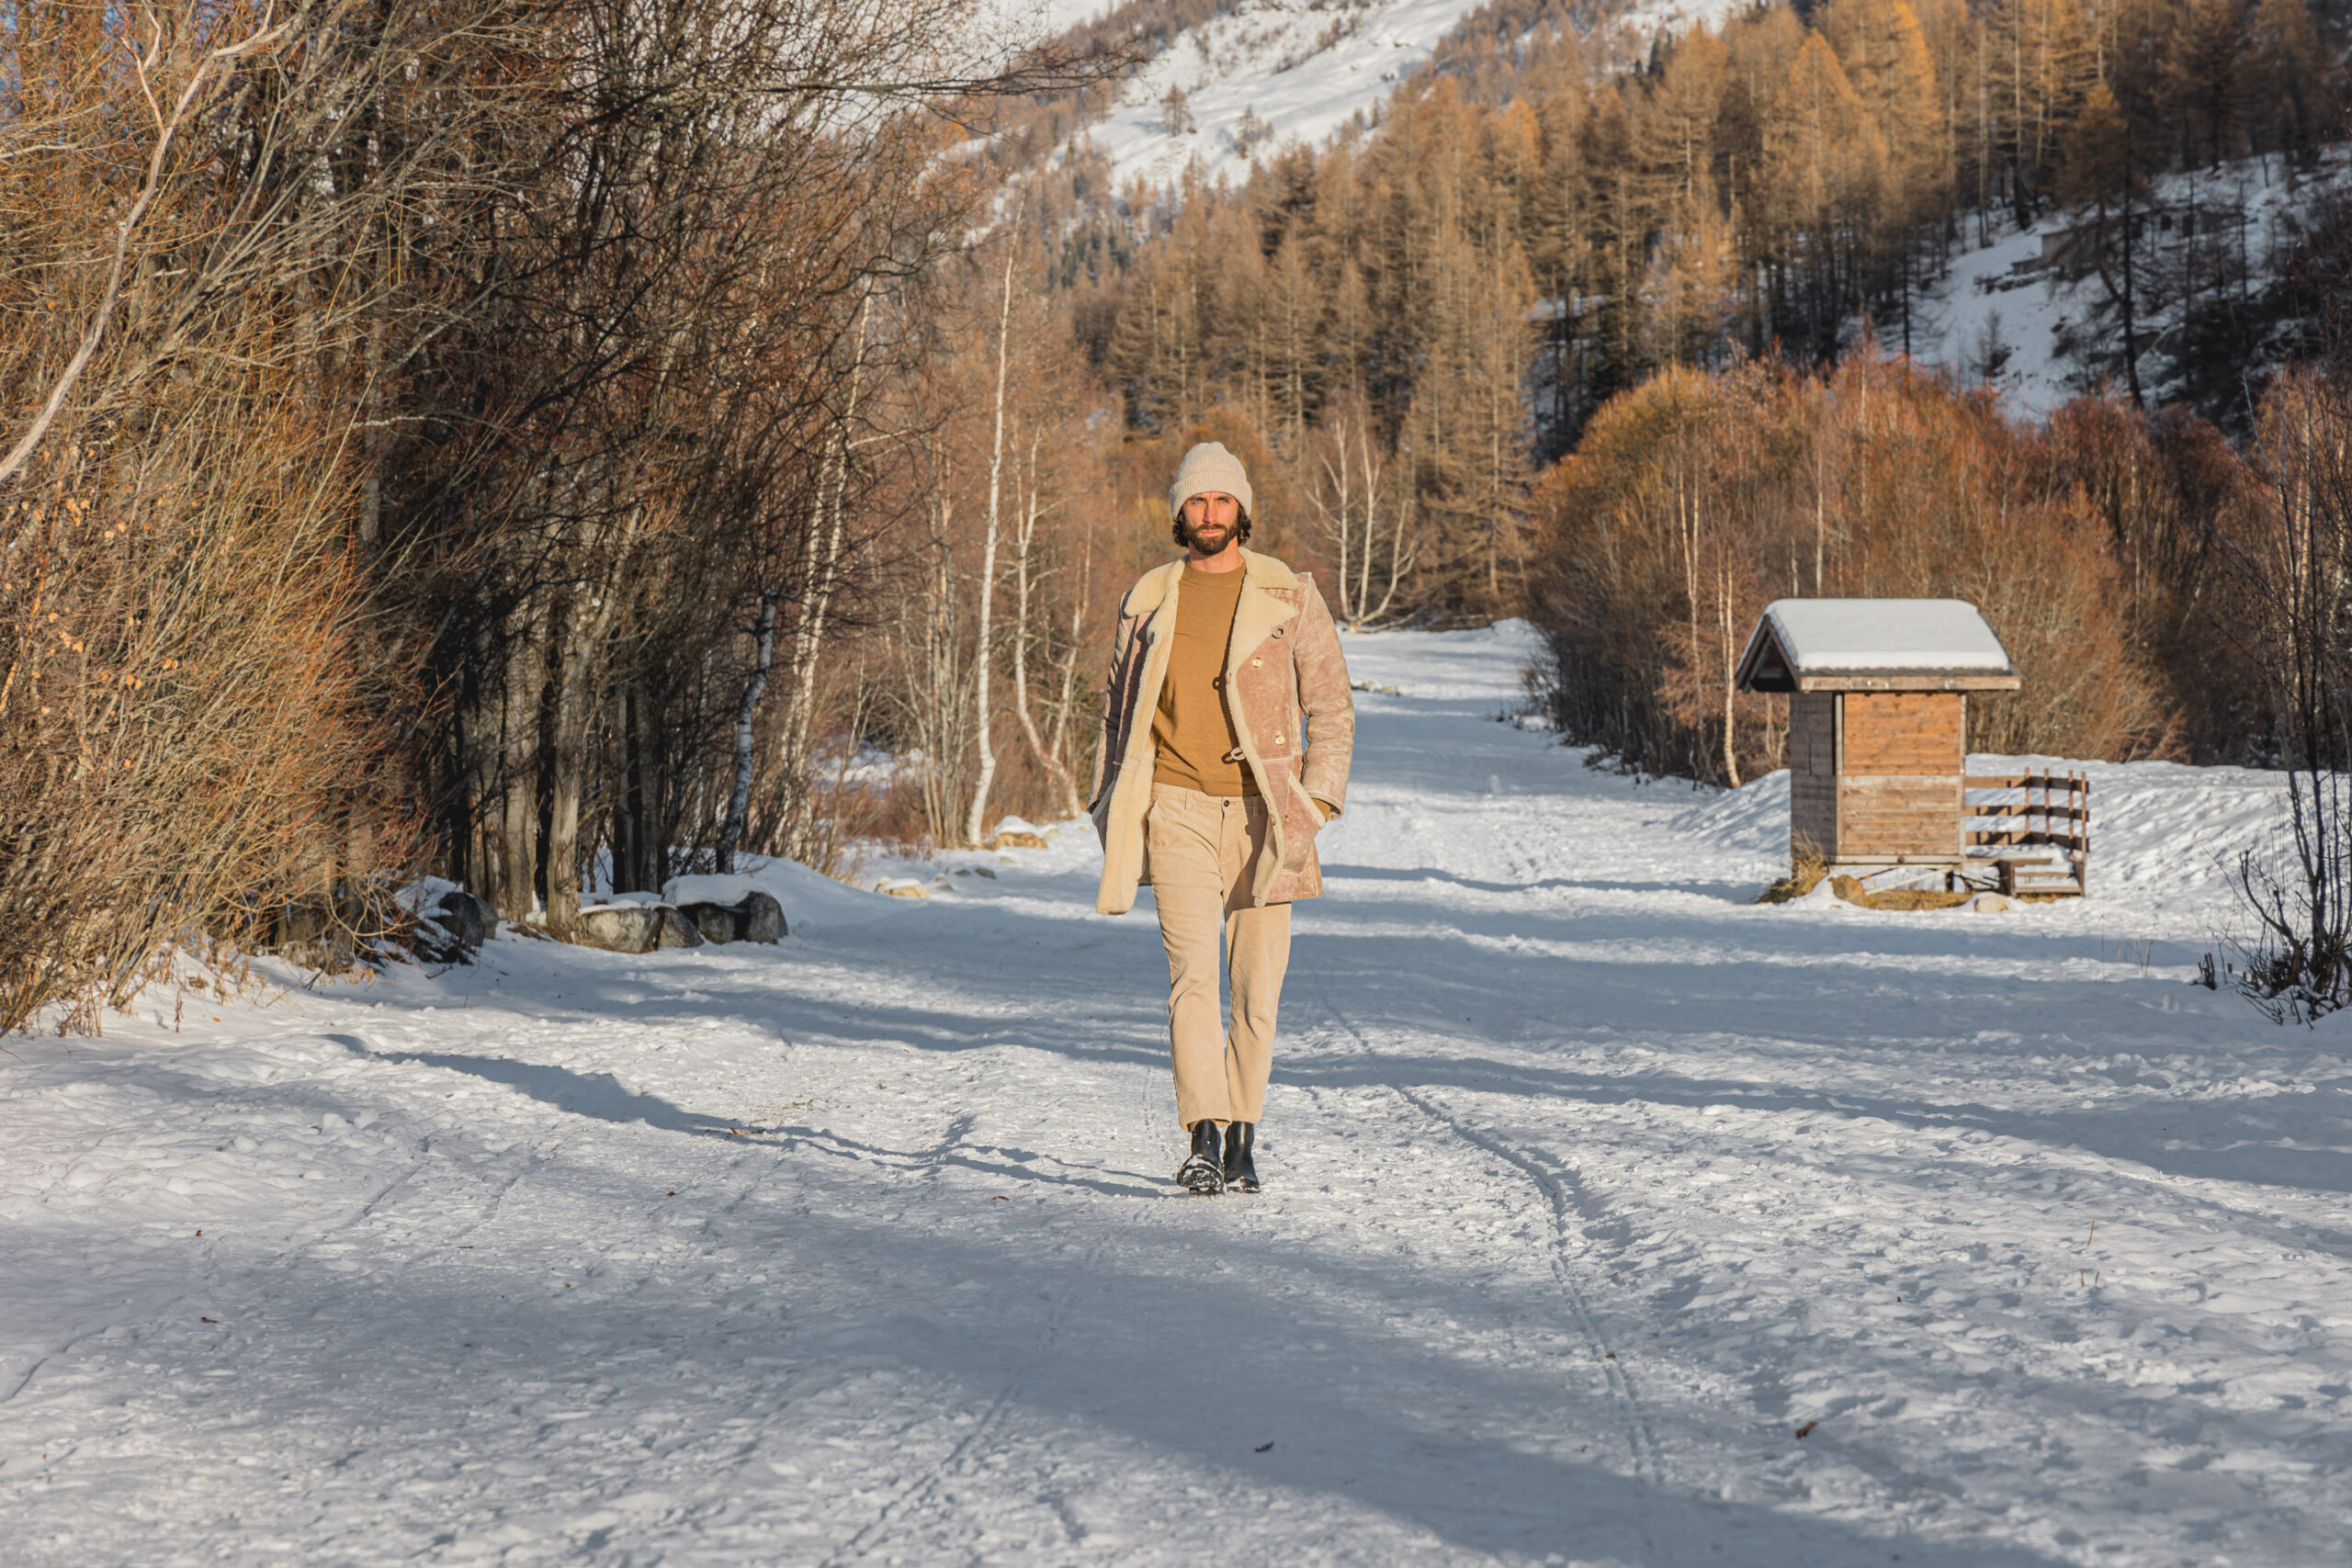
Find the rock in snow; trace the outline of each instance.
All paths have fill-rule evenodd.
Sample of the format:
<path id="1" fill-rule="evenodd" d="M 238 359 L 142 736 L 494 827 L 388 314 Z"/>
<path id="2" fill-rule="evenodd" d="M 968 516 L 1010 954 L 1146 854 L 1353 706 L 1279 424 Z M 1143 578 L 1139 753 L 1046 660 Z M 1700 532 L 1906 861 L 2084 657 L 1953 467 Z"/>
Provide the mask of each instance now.
<path id="1" fill-rule="evenodd" d="M 578 941 L 583 945 L 626 953 L 640 953 L 652 949 L 662 931 L 664 907 L 656 905 L 620 904 L 582 908 L 578 916 Z"/>
<path id="2" fill-rule="evenodd" d="M 735 942 L 774 943 L 786 934 L 786 926 L 780 905 L 770 895 L 752 889 L 735 904 L 728 905 L 707 902 L 690 903 L 680 908 L 679 913 L 695 928 L 705 941 L 719 944 Z"/>
<path id="3" fill-rule="evenodd" d="M 628 953 L 743 942 L 773 944 L 786 935 L 786 924 L 780 903 L 766 892 L 745 886 L 734 902 L 695 901 L 682 904 L 638 902 L 584 906 L 580 913 L 580 942 L 584 945 Z M 700 885 L 737 883 L 737 878 L 678 879 Z"/>
<path id="4" fill-rule="evenodd" d="M 695 924 L 679 910 L 667 905 L 658 908 L 659 927 L 655 943 L 656 948 L 691 948 L 702 946 L 705 940 Z"/>

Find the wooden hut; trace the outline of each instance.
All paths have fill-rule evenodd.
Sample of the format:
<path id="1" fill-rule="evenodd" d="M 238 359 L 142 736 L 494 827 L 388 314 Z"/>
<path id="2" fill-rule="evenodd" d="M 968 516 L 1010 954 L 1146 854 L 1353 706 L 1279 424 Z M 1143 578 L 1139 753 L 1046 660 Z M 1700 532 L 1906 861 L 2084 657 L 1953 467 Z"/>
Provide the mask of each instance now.
<path id="1" fill-rule="evenodd" d="M 1970 693 L 2016 691 L 2021 682 L 1999 640 L 1973 606 L 1955 600 L 1783 599 L 1768 605 L 1747 645 L 1736 672 L 1741 690 L 1789 694 L 1792 858 L 1802 858 L 1808 848 L 1837 872 L 1889 882 L 1942 872 L 1950 884 L 1970 869 L 1965 707 Z"/>

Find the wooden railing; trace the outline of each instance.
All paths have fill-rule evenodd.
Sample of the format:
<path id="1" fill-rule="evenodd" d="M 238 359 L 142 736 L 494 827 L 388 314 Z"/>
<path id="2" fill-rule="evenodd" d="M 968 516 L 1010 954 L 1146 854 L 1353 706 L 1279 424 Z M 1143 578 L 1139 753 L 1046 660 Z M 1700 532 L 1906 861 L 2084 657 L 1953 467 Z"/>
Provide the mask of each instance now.
<path id="1" fill-rule="evenodd" d="M 1996 861 L 2003 891 L 2086 893 L 2090 837 L 2089 781 L 2086 774 L 1968 775 L 1963 778 L 1963 816 L 1971 820 L 1993 818 L 1993 825 L 1970 828 L 1963 836 L 1974 858 Z M 1981 793 L 1996 793 L 2008 798 L 1986 801 L 1970 797 Z"/>

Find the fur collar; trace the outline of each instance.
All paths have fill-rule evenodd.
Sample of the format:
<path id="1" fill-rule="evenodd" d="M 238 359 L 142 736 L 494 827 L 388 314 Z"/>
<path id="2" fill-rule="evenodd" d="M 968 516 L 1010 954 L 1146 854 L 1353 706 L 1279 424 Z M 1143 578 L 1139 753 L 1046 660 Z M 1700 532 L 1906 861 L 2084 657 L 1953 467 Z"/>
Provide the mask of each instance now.
<path id="1" fill-rule="evenodd" d="M 1180 558 L 1147 572 L 1129 592 L 1126 613 L 1148 615 L 1162 604 L 1184 570 L 1185 561 Z M 1295 572 L 1278 558 L 1238 547 L 1242 553 L 1245 586 L 1286 590 L 1299 588 L 1301 581 Z"/>

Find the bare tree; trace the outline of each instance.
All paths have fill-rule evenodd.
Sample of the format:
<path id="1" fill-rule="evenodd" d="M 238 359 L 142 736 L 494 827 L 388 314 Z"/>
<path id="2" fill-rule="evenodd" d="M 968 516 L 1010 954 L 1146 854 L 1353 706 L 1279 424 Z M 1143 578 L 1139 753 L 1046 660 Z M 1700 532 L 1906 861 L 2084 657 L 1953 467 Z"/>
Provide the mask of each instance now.
<path id="1" fill-rule="evenodd" d="M 1007 372 L 1010 355 L 1014 271 L 1021 249 L 1018 244 L 1019 203 L 1017 197 L 1011 224 L 1008 229 L 998 317 L 989 471 L 978 591 L 978 650 L 976 662 L 975 740 L 978 750 L 978 772 L 964 828 L 965 842 L 981 842 L 989 793 L 997 770 L 990 713 L 993 615 L 1004 448 Z"/>
<path id="2" fill-rule="evenodd" d="M 1038 473 L 1040 449 L 1047 438 L 1043 427 L 1033 430 L 1025 457 L 1022 502 L 1014 544 L 1016 599 L 1012 660 L 1014 709 L 1032 756 L 1046 772 L 1056 791 L 1058 804 L 1070 818 L 1082 815 L 1085 808 L 1072 773 L 1060 753 L 1061 728 L 1057 727 L 1051 743 L 1040 735 L 1032 705 L 1029 680 L 1032 647 L 1045 638 L 1033 633 L 1033 592 L 1039 585 L 1038 525 L 1051 508 L 1041 498 Z M 1057 718 L 1066 716 L 1070 671 L 1074 669 L 1076 648 L 1075 629 L 1062 658 L 1063 696 Z M 1073 612 L 1074 619 L 1083 618 L 1082 598 Z"/>
<path id="3" fill-rule="evenodd" d="M 1389 619 L 1419 561 L 1419 540 L 1408 524 L 1411 504 L 1387 486 L 1388 460 L 1372 429 L 1372 421 L 1360 397 L 1336 400 L 1313 444 L 1314 476 L 1307 495 L 1337 561 L 1336 582 L 1339 617 L 1352 630 L 1369 629 Z"/>
<path id="4" fill-rule="evenodd" d="M 451 604 L 429 659 L 459 708 L 440 794 L 460 874 L 507 914 L 570 934 L 590 855 L 580 827 L 617 662 L 607 639 L 630 639 L 638 761 L 658 730 L 664 787 L 606 795 L 628 803 L 633 874 L 654 879 L 738 848 L 751 831 L 749 795 L 736 811 L 745 692 L 759 729 L 761 637 L 745 649 L 719 606 L 775 588 L 789 679 L 781 734 L 762 754 L 796 775 L 808 764 L 817 665 L 842 591 L 861 469 L 852 456 L 876 295 L 895 289 L 919 306 L 918 280 L 943 257 L 987 189 L 986 170 L 941 162 L 931 111 L 950 97 L 1010 93 L 1099 75 L 1103 64 L 1035 54 L 967 60 L 967 0 L 897 0 L 849 8 L 810 0 L 683 0 L 652 9 L 624 0 L 575 0 L 549 15 L 526 186 L 447 233 L 487 235 L 465 263 L 494 280 L 463 334 L 446 337 L 403 389 L 416 423 L 387 525 L 399 548 L 437 563 L 407 583 L 417 607 Z M 786 839 L 806 818 L 786 789 Z"/>
<path id="5" fill-rule="evenodd" d="M 2248 852 L 2235 867 L 2240 903 L 2255 922 L 2252 935 L 2239 945 L 2242 991 L 2276 1021 L 2309 1021 L 2352 1003 L 2352 399 L 2341 386 L 2314 374 L 2283 378 L 2265 401 L 2260 423 L 2261 451 L 2276 493 L 2268 528 L 2238 559 L 2267 623 L 2258 630 L 2273 691 L 2272 706 L 2284 721 L 2290 855 L 2282 862 Z"/>

